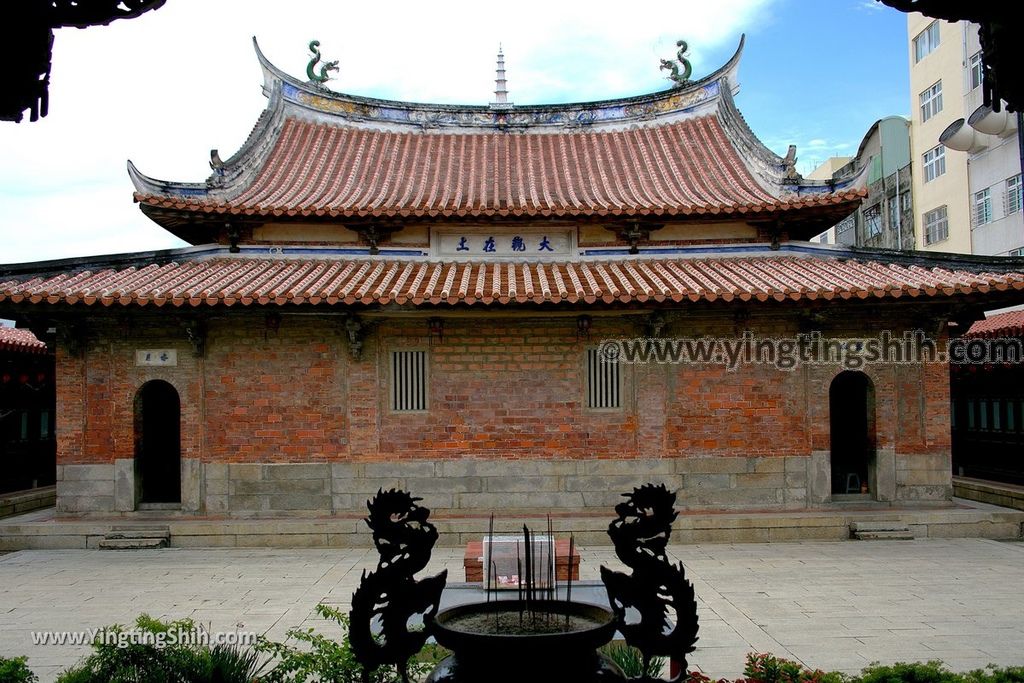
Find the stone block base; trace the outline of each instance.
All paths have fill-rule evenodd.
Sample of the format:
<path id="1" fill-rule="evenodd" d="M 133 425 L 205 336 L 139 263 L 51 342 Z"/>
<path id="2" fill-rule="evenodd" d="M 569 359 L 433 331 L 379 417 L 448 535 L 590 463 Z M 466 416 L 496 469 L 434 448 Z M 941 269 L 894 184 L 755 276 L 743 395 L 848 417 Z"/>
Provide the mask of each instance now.
<path id="1" fill-rule="evenodd" d="M 182 461 L 182 502 L 178 514 L 225 515 L 235 517 L 302 517 L 365 513 L 365 501 L 380 489 L 403 488 L 422 498 L 433 511 L 455 514 L 482 514 L 494 510 L 541 514 L 560 511 L 608 513 L 621 499 L 621 494 L 647 483 L 660 484 L 677 493 L 677 507 L 686 511 L 745 510 L 799 511 L 831 504 L 830 458 L 827 451 L 817 451 L 807 456 L 758 456 L 744 457 L 705 455 L 672 458 L 571 460 L 567 459 L 485 459 L 419 460 L 413 458 L 379 462 L 291 463 L 203 463 L 196 460 Z M 885 450 L 875 458 L 871 493 L 873 501 L 889 503 L 935 503 L 951 500 L 952 488 L 948 454 L 896 454 Z M 107 465 L 63 465 L 58 468 L 58 510 L 63 513 L 106 512 L 131 516 L 137 507 L 130 460 Z"/>

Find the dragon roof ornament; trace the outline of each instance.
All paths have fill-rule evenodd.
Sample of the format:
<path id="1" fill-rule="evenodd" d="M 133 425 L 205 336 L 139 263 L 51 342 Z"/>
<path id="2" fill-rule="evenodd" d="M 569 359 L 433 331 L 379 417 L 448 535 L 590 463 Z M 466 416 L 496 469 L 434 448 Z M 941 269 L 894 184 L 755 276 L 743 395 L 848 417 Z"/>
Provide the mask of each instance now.
<path id="1" fill-rule="evenodd" d="M 279 92 L 283 105 L 299 111 L 305 117 L 327 123 L 343 121 L 348 125 L 365 125 L 393 130 L 424 129 L 459 129 L 463 132 L 503 130 L 546 130 L 620 126 L 652 121 L 661 122 L 677 118 L 712 113 L 724 87 L 736 89 L 736 74 L 745 39 L 742 35 L 735 53 L 721 68 L 700 79 L 689 80 L 686 60 L 683 71 L 671 88 L 657 92 L 622 98 L 576 103 L 527 105 L 455 105 L 405 102 L 366 97 L 330 91 L 317 82 L 305 82 L 282 71 L 268 60 L 253 37 L 258 59 L 264 71 L 264 91 L 269 96 Z"/>

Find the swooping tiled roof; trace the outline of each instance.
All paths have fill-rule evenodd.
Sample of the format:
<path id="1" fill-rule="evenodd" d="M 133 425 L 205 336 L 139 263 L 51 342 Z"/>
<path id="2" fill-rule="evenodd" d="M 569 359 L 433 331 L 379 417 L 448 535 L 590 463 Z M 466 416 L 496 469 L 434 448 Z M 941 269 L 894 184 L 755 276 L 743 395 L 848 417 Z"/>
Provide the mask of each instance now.
<path id="1" fill-rule="evenodd" d="M 136 200 L 153 207 L 221 214 L 302 217 L 405 217 L 560 216 L 742 214 L 853 202 L 864 194 L 857 190 L 777 198 L 758 185 L 714 115 L 709 115 L 658 126 L 620 130 L 519 135 L 448 133 L 429 134 L 373 130 L 288 119 L 255 180 L 237 196 L 224 198 L 136 194 Z"/>
<path id="2" fill-rule="evenodd" d="M 781 255 L 773 256 L 601 260 L 570 262 L 449 262 L 376 259 L 291 259 L 219 257 L 134 267 L 97 269 L 51 276 L 28 276 L 0 281 L 0 302 L 137 306 L 154 305 L 194 306 L 315 304 L 487 304 L 563 302 L 571 303 L 669 301 L 848 299 L 945 296 L 1024 289 L 1024 274 L 969 271 L 867 260 Z"/>

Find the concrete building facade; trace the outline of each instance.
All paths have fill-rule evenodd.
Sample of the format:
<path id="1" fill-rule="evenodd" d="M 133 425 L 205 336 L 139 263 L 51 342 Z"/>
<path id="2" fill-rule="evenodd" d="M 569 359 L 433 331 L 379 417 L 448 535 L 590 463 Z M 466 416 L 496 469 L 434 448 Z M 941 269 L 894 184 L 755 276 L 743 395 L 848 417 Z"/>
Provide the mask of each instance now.
<path id="1" fill-rule="evenodd" d="M 917 205 L 914 218 L 917 249 L 947 252 L 972 253 L 968 191 L 967 158 L 963 155 L 950 154 L 939 141 L 939 136 L 952 121 L 964 116 L 963 99 L 964 28 L 962 24 L 939 20 L 912 12 L 908 17 L 908 52 L 910 68 L 911 153 L 912 157 L 913 195 Z"/>
<path id="2" fill-rule="evenodd" d="M 982 107 L 982 64 L 977 25 L 964 21 L 948 22 L 908 13 L 908 26 L 912 108 L 911 133 L 914 157 L 914 189 L 919 208 L 915 215 L 919 248 L 991 255 L 1019 255 L 1024 247 L 1024 221 L 1021 210 L 1021 154 L 1017 115 Z"/>

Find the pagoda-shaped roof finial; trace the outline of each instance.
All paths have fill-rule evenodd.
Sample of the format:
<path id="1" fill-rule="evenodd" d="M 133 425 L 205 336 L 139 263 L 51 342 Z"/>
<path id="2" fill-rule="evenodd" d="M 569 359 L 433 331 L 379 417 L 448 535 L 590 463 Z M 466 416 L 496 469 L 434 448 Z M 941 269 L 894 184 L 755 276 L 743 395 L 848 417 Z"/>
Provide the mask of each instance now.
<path id="1" fill-rule="evenodd" d="M 501 44 L 499 42 L 499 51 L 497 55 L 496 81 L 495 100 L 491 104 L 491 108 L 498 109 L 507 109 L 512 107 L 513 103 L 508 100 L 507 82 L 505 75 L 504 57 Z"/>

